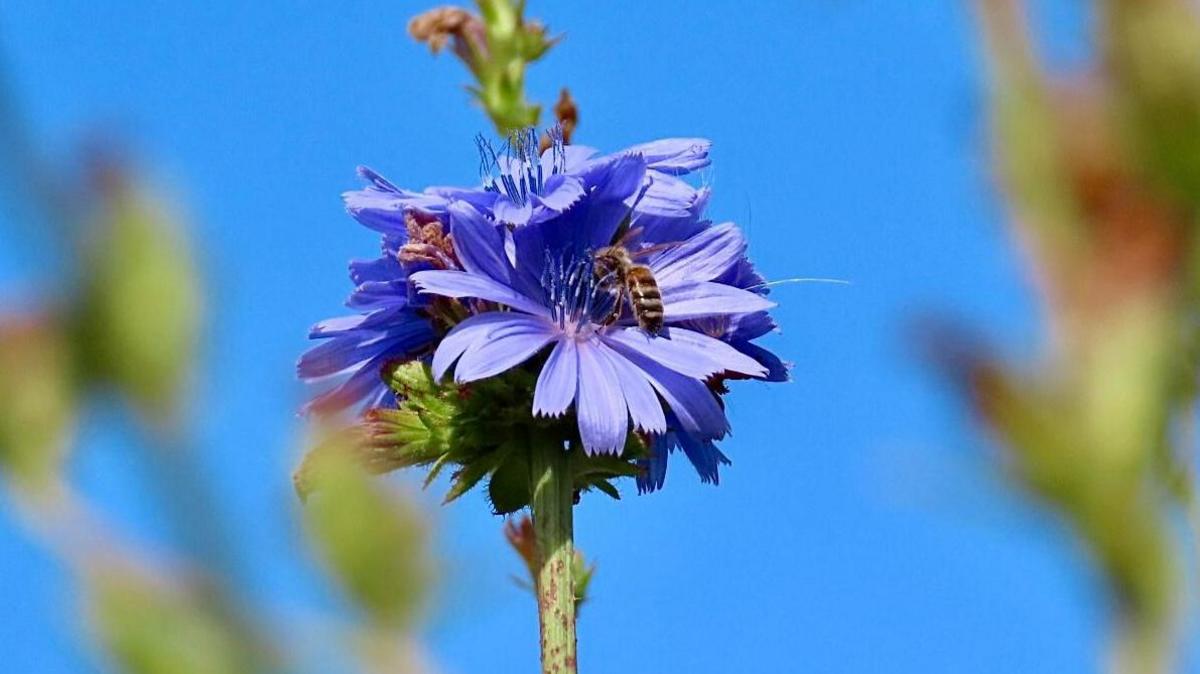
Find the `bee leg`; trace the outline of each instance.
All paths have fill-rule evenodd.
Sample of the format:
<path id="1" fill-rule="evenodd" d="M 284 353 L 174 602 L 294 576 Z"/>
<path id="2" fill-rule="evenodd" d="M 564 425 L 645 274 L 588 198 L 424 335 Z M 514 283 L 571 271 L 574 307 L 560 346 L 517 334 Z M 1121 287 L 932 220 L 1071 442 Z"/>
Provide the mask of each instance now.
<path id="1" fill-rule="evenodd" d="M 612 325 L 620 318 L 623 311 L 626 298 L 626 289 L 621 285 L 615 293 L 616 298 L 612 309 L 602 322 L 601 324 L 605 327 Z"/>

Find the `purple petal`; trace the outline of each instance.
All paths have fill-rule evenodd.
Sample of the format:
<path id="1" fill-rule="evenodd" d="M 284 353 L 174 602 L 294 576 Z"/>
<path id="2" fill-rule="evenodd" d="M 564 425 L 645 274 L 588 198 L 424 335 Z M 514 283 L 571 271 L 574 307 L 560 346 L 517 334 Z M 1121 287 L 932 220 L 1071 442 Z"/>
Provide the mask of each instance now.
<path id="1" fill-rule="evenodd" d="M 399 193 L 403 191 L 374 170 L 364 165 L 357 166 L 356 172 L 360 178 L 369 182 L 375 189 L 386 192 Z"/>
<path id="2" fill-rule="evenodd" d="M 450 202 L 459 201 L 465 202 L 483 212 L 491 211 L 500 195 L 494 192 L 480 188 L 438 187 L 430 187 L 425 190 L 426 193 L 442 197 Z"/>
<path id="3" fill-rule="evenodd" d="M 508 286 L 511 276 L 511 269 L 505 256 L 503 237 L 495 224 L 489 221 L 476 209 L 462 202 L 456 202 L 449 209 L 454 249 L 464 269 L 472 274 L 484 276 Z"/>
<path id="4" fill-rule="evenodd" d="M 397 260 L 393 257 L 382 257 L 370 260 L 354 260 L 350 262 L 349 267 L 351 280 L 357 285 L 368 282 L 378 282 L 398 280 L 404 278 L 404 271 Z"/>
<path id="5" fill-rule="evenodd" d="M 712 440 L 700 440 L 687 433 L 679 433 L 675 435 L 679 446 L 684 452 L 700 476 L 703 483 L 719 484 L 719 464 L 730 465 L 730 461 L 716 446 Z"/>
<path id="6" fill-rule="evenodd" d="M 696 331 L 675 327 L 666 327 L 660 334 L 681 349 L 691 350 L 696 359 L 702 358 L 712 363 L 719 370 L 754 376 L 766 375 L 766 369 L 754 359 L 745 355 L 725 342 Z"/>
<path id="7" fill-rule="evenodd" d="M 356 315 L 345 316 L 326 319 L 315 324 L 310 328 L 309 337 L 312 338 L 327 337 L 360 328 L 363 323 L 367 318 L 368 314 L 354 314 Z"/>
<path id="8" fill-rule="evenodd" d="M 498 374 L 518 365 L 534 355 L 556 337 L 557 331 L 546 321 L 540 318 L 510 313 L 509 320 L 501 322 L 489 331 L 483 339 L 476 339 L 461 357 L 455 371 L 455 382 L 466 383 Z"/>
<path id="9" fill-rule="evenodd" d="M 773 353 L 762 347 L 746 341 L 735 341 L 730 344 L 736 349 L 759 362 L 766 370 L 766 374 L 760 377 L 766 381 L 773 382 L 785 382 L 791 380 L 790 372 L 791 365 L 783 361 Z"/>
<path id="10" fill-rule="evenodd" d="M 746 250 L 746 241 L 739 229 L 731 222 L 707 228 L 679 245 L 668 249 L 649 263 L 660 286 L 687 281 L 710 281 L 719 277 L 743 258 Z"/>
<path id="11" fill-rule="evenodd" d="M 654 433 L 662 433 L 666 431 L 666 418 L 660 400 L 641 372 L 620 354 L 611 349 L 605 348 L 601 352 L 608 360 L 621 384 L 621 390 L 624 396 L 629 413 L 634 425 L 645 432 Z"/>
<path id="12" fill-rule="evenodd" d="M 708 166 L 711 162 L 708 156 L 711 146 L 711 141 L 701 138 L 669 138 L 653 141 L 629 148 L 624 152 L 640 154 L 645 158 L 648 168 L 665 173 L 677 175 L 684 174 Z"/>
<path id="13" fill-rule="evenodd" d="M 643 374 L 652 387 L 659 393 L 679 420 L 683 429 L 705 439 L 717 439 L 727 433 L 729 428 L 724 412 L 714 395 L 704 383 L 670 369 L 641 354 L 626 353 L 627 357 Z"/>
<path id="14" fill-rule="evenodd" d="M 446 270 L 429 270 L 413 274 L 409 279 L 424 293 L 430 293 L 455 298 L 472 297 L 496 302 L 530 314 L 542 316 L 548 315 L 547 309 L 541 304 L 507 286 L 487 278 L 460 271 Z"/>
<path id="15" fill-rule="evenodd" d="M 672 340 L 649 335 L 638 327 L 625 327 L 610 330 L 603 335 L 602 340 L 625 355 L 631 352 L 640 354 L 652 359 L 671 369 L 693 378 L 704 379 L 722 370 L 716 363 Z"/>
<path id="16" fill-rule="evenodd" d="M 718 315 L 748 313 L 765 310 L 775 307 L 774 303 L 755 293 L 722 284 L 704 281 L 694 282 L 660 285 L 663 297 L 665 320 L 674 321 Z"/>
<path id="17" fill-rule="evenodd" d="M 574 173 L 599 152 L 593 147 L 571 144 L 562 147 L 564 162 L 563 170 L 568 173 Z M 554 148 L 549 148 L 542 153 L 540 160 L 544 175 L 552 175 L 555 169 L 554 162 Z"/>
<path id="18" fill-rule="evenodd" d="M 379 355 L 386 355 L 391 358 L 408 357 L 414 350 L 425 348 L 433 338 L 432 328 L 426 320 L 411 316 L 406 321 L 377 333 L 369 330 L 349 333 L 331 339 L 309 350 L 302 355 L 297 366 L 299 376 L 305 380 L 337 374 Z"/>
<path id="19" fill-rule="evenodd" d="M 756 312 L 750 314 L 740 315 L 732 318 L 730 327 L 723 338 L 730 340 L 751 340 L 762 336 L 776 329 L 777 325 L 767 312 Z"/>
<path id="20" fill-rule="evenodd" d="M 550 177 L 545 184 L 544 194 L 535 196 L 539 203 L 549 209 L 560 212 L 569 208 L 585 196 L 585 191 L 582 184 L 576 178 L 559 174 Z"/>
<path id="21" fill-rule="evenodd" d="M 470 317 L 457 325 L 444 337 L 438 345 L 433 357 L 431 367 L 434 379 L 440 381 L 453 363 L 478 340 L 485 339 L 491 329 L 509 320 L 514 314 L 506 312 L 488 312 Z"/>
<path id="22" fill-rule="evenodd" d="M 551 225 L 547 224 L 542 226 L 529 226 L 514 229 L 512 233 L 516 262 L 515 266 L 520 274 L 532 281 L 540 288 L 542 284 L 540 280 L 545 266 L 547 245 L 545 234 L 545 228 Z"/>
<path id="23" fill-rule="evenodd" d="M 409 209 L 416 209 L 433 213 L 444 212 L 450 201 L 436 194 L 411 192 L 397 187 L 366 167 L 359 167 L 360 176 L 372 183 L 365 189 L 343 193 L 343 198 L 347 211 L 357 220 L 366 227 L 388 234 L 404 235 L 406 231 L 404 212 Z"/>
<path id="24" fill-rule="evenodd" d="M 589 207 L 584 215 L 586 227 L 582 236 L 577 237 L 584 247 L 593 250 L 609 244 L 620 223 L 629 212 L 630 206 L 642 192 L 645 175 L 645 163 L 639 155 L 625 155 L 612 160 L 599 175 L 597 184 L 586 203 Z"/>
<path id="25" fill-rule="evenodd" d="M 631 350 L 646 356 L 680 373 L 699 379 L 704 379 L 714 374 L 727 371 L 754 376 L 762 376 L 767 372 L 757 361 L 741 353 L 724 342 L 694 331 L 676 327 L 667 327 L 657 336 L 650 335 L 639 328 L 628 327 L 608 331 L 602 338 L 623 352 Z"/>
<path id="26" fill-rule="evenodd" d="M 297 364 L 297 373 L 303 379 L 311 379 L 336 374 L 366 361 L 378 355 L 386 346 L 391 337 L 386 334 L 379 334 L 366 339 L 353 335 L 340 337 L 324 342 L 302 354 Z"/>
<path id="27" fill-rule="evenodd" d="M 528 202 L 521 204 L 515 203 L 506 197 L 502 196 L 496 200 L 493 208 L 493 212 L 497 221 L 508 223 L 515 225 L 523 225 L 528 222 L 533 212 L 532 205 Z"/>
<path id="28" fill-rule="evenodd" d="M 302 409 L 301 414 L 332 412 L 349 407 L 369 396 L 375 397 L 380 395 L 380 389 L 387 389 L 386 385 L 382 380 L 381 368 L 389 359 L 389 354 L 382 354 L 363 364 L 356 372 L 337 387 L 318 396 L 305 405 Z"/>
<path id="29" fill-rule="evenodd" d="M 668 433 L 654 437 L 650 444 L 650 457 L 646 459 L 639 459 L 638 464 L 642 471 L 636 478 L 637 486 L 639 494 L 649 493 L 662 488 L 665 483 L 669 449 L 673 441 L 669 439 L 674 434 Z"/>
<path id="30" fill-rule="evenodd" d="M 409 321 L 425 324 L 426 320 L 406 311 L 406 307 L 394 307 L 375 311 L 368 314 L 358 314 L 327 319 L 312 326 L 309 335 L 310 339 L 327 338 L 358 330 L 395 328 Z"/>
<path id="31" fill-rule="evenodd" d="M 576 393 L 579 366 L 576 342 L 571 339 L 562 339 L 555 346 L 542 369 L 536 385 L 533 403 L 533 411 L 536 416 L 558 416 L 564 413 L 573 401 Z"/>
<path id="32" fill-rule="evenodd" d="M 576 401 L 578 426 L 585 451 L 591 454 L 616 454 L 623 450 L 628 429 L 629 419 L 624 396 L 621 390 L 621 383 L 608 360 L 602 353 L 598 343 L 582 342 L 578 349 L 579 370 Z"/>
<path id="33" fill-rule="evenodd" d="M 700 219 L 706 206 L 711 193 L 708 188 L 697 189 L 695 203 L 688 209 L 688 214 L 683 217 L 671 217 L 646 213 L 640 203 L 635 207 L 636 219 L 634 224 L 643 230 L 643 240 L 652 243 L 678 242 L 683 241 L 698 233 L 707 227 L 708 223 Z"/>
<path id="34" fill-rule="evenodd" d="M 391 308 L 401 308 L 408 303 L 408 290 L 406 281 L 400 281 L 385 281 L 381 282 L 373 281 L 366 282 L 358 286 L 351 294 L 346 303 L 347 307 L 363 311 L 370 311 Z"/>
<path id="35" fill-rule="evenodd" d="M 692 208 L 699 197 L 698 191 L 686 182 L 667 175 L 650 172 L 648 176 L 649 184 L 637 206 L 637 211 L 651 215 L 680 218 L 693 216 Z"/>

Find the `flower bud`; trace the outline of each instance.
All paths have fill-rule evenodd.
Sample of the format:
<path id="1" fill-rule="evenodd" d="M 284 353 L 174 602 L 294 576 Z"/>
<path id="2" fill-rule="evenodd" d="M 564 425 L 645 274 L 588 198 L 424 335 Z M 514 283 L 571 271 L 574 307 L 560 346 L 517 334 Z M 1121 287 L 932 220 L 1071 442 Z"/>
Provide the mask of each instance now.
<path id="1" fill-rule="evenodd" d="M 93 233 L 84 252 L 84 288 L 77 325 L 86 372 L 93 380 L 115 384 L 152 421 L 165 425 L 176 418 L 195 357 L 201 309 L 199 281 L 190 249 L 180 235 L 178 222 L 145 194 L 123 180 L 115 179 L 101 187 L 102 204 Z"/>

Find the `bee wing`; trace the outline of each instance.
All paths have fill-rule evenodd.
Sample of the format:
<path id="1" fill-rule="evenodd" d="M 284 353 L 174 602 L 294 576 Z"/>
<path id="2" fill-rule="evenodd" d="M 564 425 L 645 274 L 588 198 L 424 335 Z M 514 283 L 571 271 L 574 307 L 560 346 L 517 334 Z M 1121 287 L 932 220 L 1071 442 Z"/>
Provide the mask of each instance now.
<path id="1" fill-rule="evenodd" d="M 641 233 L 642 227 L 632 228 L 632 222 L 633 212 L 631 209 L 622 219 L 614 233 L 610 246 L 626 247 L 626 243 L 634 238 Z"/>
<path id="2" fill-rule="evenodd" d="M 635 259 L 644 258 L 650 255 L 681 245 L 683 242 L 665 242 L 633 251 L 629 251 L 630 258 Z"/>

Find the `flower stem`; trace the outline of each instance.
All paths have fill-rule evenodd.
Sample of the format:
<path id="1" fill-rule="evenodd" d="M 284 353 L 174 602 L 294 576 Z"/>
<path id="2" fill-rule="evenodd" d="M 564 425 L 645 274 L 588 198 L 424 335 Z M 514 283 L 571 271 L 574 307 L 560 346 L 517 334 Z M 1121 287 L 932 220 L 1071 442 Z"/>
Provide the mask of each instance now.
<path id="1" fill-rule="evenodd" d="M 536 582 L 539 616 L 542 670 L 544 674 L 576 674 L 575 596 L 572 574 L 573 548 L 573 482 L 570 467 L 570 454 L 553 439 L 535 438 L 531 459 L 532 508 L 538 567 Z"/>

